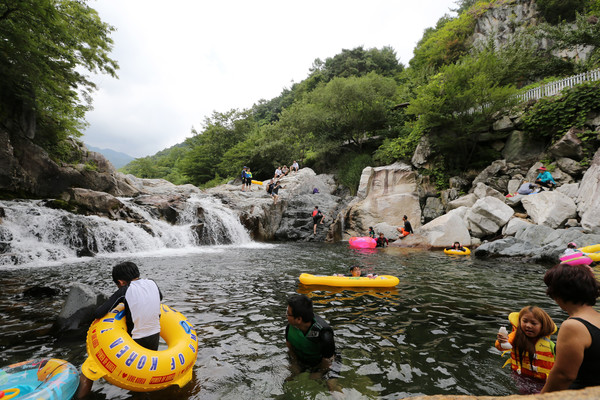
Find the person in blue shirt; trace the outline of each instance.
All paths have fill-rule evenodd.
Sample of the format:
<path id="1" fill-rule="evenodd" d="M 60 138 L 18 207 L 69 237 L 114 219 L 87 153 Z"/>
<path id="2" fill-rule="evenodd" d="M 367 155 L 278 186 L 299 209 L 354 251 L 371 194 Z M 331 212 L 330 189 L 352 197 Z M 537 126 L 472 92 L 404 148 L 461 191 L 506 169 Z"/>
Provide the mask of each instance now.
<path id="1" fill-rule="evenodd" d="M 543 166 L 542 166 L 538 168 L 539 173 L 537 177 L 536 178 L 535 183 L 541 186 L 546 187 L 551 189 L 551 190 L 555 188 L 557 184 L 556 182 L 549 171 Z"/>

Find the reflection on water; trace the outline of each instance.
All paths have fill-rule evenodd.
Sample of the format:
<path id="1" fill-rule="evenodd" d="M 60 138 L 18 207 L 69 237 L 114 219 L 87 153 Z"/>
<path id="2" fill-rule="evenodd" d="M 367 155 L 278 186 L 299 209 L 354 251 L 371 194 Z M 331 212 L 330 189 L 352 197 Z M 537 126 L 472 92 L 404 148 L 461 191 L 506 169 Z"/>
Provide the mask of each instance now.
<path id="1" fill-rule="evenodd" d="M 139 264 L 143 276 L 157 280 L 164 297 L 164 302 L 182 312 L 196 328 L 199 336 L 199 352 L 192 382 L 182 389 L 173 388 L 141 398 L 168 399 L 276 398 L 282 399 L 329 398 L 325 382 L 312 380 L 305 373 L 291 379 L 284 338 L 286 298 L 293 293 L 305 293 L 314 300 L 315 311 L 333 326 L 340 362 L 340 377 L 338 381 L 346 398 L 394 398 L 424 394 L 508 395 L 518 392 L 508 370 L 500 370 L 503 360 L 493 345 L 499 325 L 508 326 L 507 315 L 529 304 L 541 305 L 559 324 L 567 316 L 545 295 L 542 277 L 547 267 L 515 261 L 483 261 L 468 257 L 449 257 L 440 252 L 387 248 L 367 252 L 348 249 L 346 244 L 329 245 L 304 243 L 242 247 L 211 247 L 196 253 L 149 257 L 133 256 L 129 258 Z M 57 356 L 79 365 L 86 359 L 84 337 L 54 338 L 47 332 L 59 311 L 71 283 L 76 281 L 95 286 L 108 294 L 114 287 L 110 275 L 111 266 L 124 259 L 114 256 L 59 266 L 4 270 L 0 278 L 0 312 L 4 318 L 0 330 L 0 365 L 37 357 Z M 398 276 L 401 282 L 395 289 L 354 289 L 299 285 L 298 276 L 303 272 L 326 275 L 345 272 L 354 264 L 362 265 L 364 271 Z M 137 399 L 141 396 L 112 386 L 102 381 L 95 384 L 92 399 Z M 35 286 L 45 286 L 60 289 L 61 295 L 38 298 L 23 296 L 23 290 Z"/>

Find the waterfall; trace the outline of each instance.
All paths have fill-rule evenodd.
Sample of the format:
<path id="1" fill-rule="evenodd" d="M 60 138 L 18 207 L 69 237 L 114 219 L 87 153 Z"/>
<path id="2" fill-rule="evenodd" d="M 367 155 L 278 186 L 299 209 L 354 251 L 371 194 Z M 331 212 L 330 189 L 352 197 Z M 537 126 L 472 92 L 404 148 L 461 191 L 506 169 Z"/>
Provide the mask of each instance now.
<path id="1" fill-rule="evenodd" d="M 44 200 L 0 201 L 0 206 L 4 211 L 5 216 L 0 219 L 0 266 L 32 264 L 37 265 L 71 260 L 84 256 L 109 256 L 128 254 L 149 254 L 177 249 L 178 253 L 182 251 L 210 251 L 209 247 L 202 245 L 243 245 L 252 243 L 250 236 L 239 220 L 235 212 L 223 205 L 217 198 L 194 195 L 185 204 L 183 211 L 179 213 L 177 222 L 173 225 L 156 218 L 146 207 L 135 204 L 132 199 L 119 198 L 127 207 L 139 214 L 147 221 L 145 225 L 110 219 L 97 216 L 87 216 L 75 214 L 63 210 L 44 207 Z"/>

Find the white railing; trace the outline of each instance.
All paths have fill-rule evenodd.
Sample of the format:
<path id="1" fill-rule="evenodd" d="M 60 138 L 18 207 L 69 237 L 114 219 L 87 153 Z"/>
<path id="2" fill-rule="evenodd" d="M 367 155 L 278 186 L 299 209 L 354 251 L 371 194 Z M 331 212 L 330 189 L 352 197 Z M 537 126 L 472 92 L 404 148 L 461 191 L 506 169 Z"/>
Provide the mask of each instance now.
<path id="1" fill-rule="evenodd" d="M 543 97 L 558 95 L 564 88 L 569 88 L 582 83 L 590 81 L 595 81 L 600 80 L 600 69 L 597 69 L 580 74 L 542 85 L 536 88 L 531 89 L 516 96 L 522 101 L 537 100 Z"/>

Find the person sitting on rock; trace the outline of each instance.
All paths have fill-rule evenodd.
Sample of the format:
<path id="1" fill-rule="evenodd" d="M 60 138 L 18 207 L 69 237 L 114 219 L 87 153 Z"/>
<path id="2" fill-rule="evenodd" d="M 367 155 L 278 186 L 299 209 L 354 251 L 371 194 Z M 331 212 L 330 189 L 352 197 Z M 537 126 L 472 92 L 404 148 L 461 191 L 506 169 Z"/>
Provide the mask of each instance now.
<path id="1" fill-rule="evenodd" d="M 537 185 L 529 182 L 528 181 L 524 181 L 517 191 L 517 193 L 523 195 L 527 195 L 537 193 Z"/>
<path id="2" fill-rule="evenodd" d="M 403 216 L 404 226 L 402 227 L 398 227 L 397 229 L 399 233 L 400 231 L 399 239 L 403 239 L 404 238 L 410 234 L 414 233 L 412 227 L 411 223 L 408 220 L 407 214 Z"/>
<path id="3" fill-rule="evenodd" d="M 556 182 L 549 171 L 548 171 L 546 167 L 542 166 L 538 168 L 539 173 L 537 177 L 536 178 L 535 183 L 541 186 L 549 188 L 552 190 L 557 186 Z"/>
<path id="4" fill-rule="evenodd" d="M 296 172 L 298 172 L 299 168 L 299 165 L 296 160 L 294 160 L 291 167 L 291 171 Z"/>

